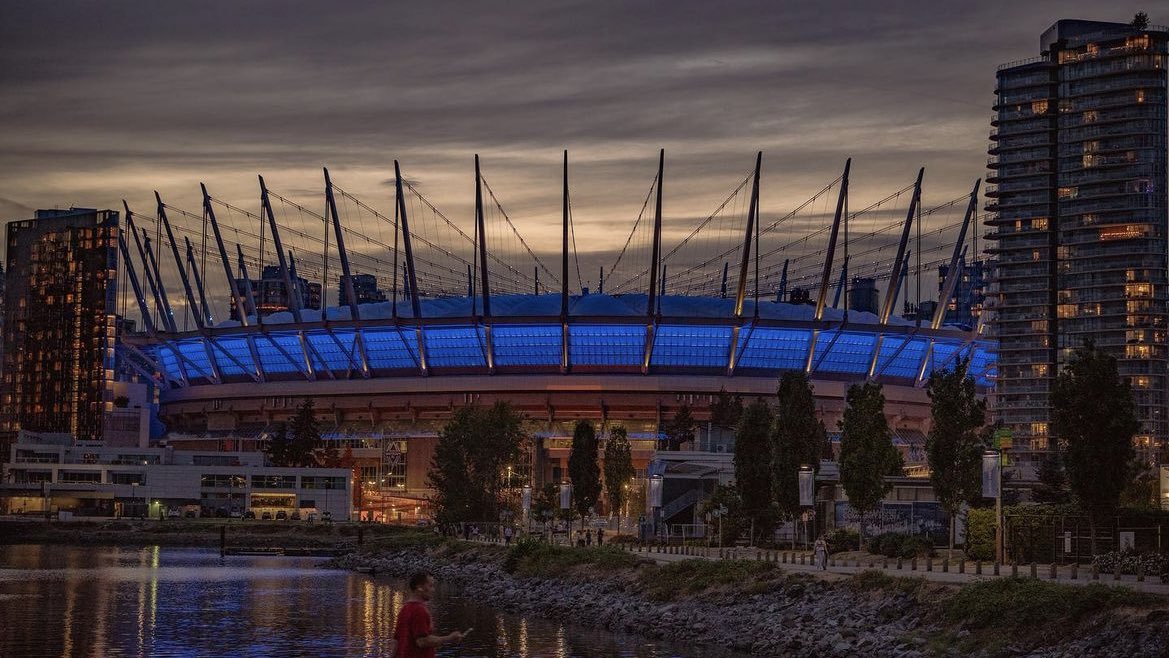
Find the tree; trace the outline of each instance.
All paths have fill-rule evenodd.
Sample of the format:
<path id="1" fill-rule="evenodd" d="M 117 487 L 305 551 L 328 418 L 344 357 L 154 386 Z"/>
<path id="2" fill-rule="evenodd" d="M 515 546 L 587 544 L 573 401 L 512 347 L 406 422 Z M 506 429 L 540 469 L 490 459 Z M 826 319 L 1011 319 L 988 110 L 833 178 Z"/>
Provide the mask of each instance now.
<path id="1" fill-rule="evenodd" d="M 717 528 L 720 533 L 720 545 L 729 544 L 742 533 L 744 517 L 742 507 L 742 501 L 735 484 L 721 485 L 716 486 L 711 496 L 702 502 L 702 510 L 704 515 L 711 515 L 709 522 Z M 725 508 L 727 512 L 721 512 Z"/>
<path id="2" fill-rule="evenodd" d="M 518 459 L 521 444 L 526 438 L 523 428 L 523 417 L 506 402 L 498 402 L 490 407 L 469 406 L 459 409 L 440 431 L 428 476 L 428 484 L 435 492 L 432 499 L 436 520 L 440 523 L 493 520 L 498 518 L 504 486 L 506 466 Z"/>
<path id="3" fill-rule="evenodd" d="M 985 401 L 978 399 L 974 379 L 968 375 L 968 356 L 950 368 L 932 372 L 927 383 L 927 394 L 931 401 L 931 425 L 926 440 L 927 459 L 931 472 L 931 483 L 940 506 L 948 512 L 950 519 L 949 544 L 953 550 L 956 516 L 962 503 L 978 493 L 981 487 L 981 456 L 984 448 L 979 431 L 985 423 Z"/>
<path id="4" fill-rule="evenodd" d="M 756 533 L 765 534 L 773 526 L 775 517 L 774 494 L 771 478 L 771 437 L 772 411 L 767 402 L 759 398 L 744 409 L 737 429 L 734 457 L 735 483 L 742 502 L 743 515 L 751 522 Z"/>
<path id="5" fill-rule="evenodd" d="M 632 462 L 631 449 L 626 430 L 624 426 L 619 425 L 612 428 L 604 452 L 604 483 L 611 512 L 616 511 L 618 518 L 618 532 L 620 532 L 620 525 L 621 509 L 625 499 L 625 487 L 635 474 L 635 470 Z"/>
<path id="6" fill-rule="evenodd" d="M 892 435 L 884 411 L 885 400 L 881 385 L 873 383 L 851 385 L 846 396 L 846 408 L 840 425 L 842 432 L 839 463 L 841 483 L 848 498 L 848 503 L 861 517 L 860 534 L 863 542 L 865 516 L 879 508 L 883 498 L 892 488 L 885 478 L 898 469 L 901 463 L 900 455 L 892 443 Z"/>
<path id="7" fill-rule="evenodd" d="M 286 423 L 281 422 L 276 424 L 265 446 L 264 451 L 271 465 L 283 467 L 291 466 L 289 453 L 291 450 L 291 443 L 288 433 L 288 428 Z"/>
<path id="8" fill-rule="evenodd" d="M 601 490 L 600 469 L 598 463 L 598 454 L 599 444 L 593 424 L 587 420 L 579 420 L 574 429 L 572 446 L 568 462 L 569 477 L 573 487 L 573 500 L 575 509 L 580 515 L 583 530 L 585 517 L 596 504 L 599 498 Z"/>
<path id="9" fill-rule="evenodd" d="M 556 515 L 556 512 L 559 508 L 559 489 L 556 483 L 547 483 L 535 494 L 532 506 L 532 515 L 537 518 L 541 519 L 542 523 L 546 523 Z"/>
<path id="10" fill-rule="evenodd" d="M 313 453 L 321 441 L 321 436 L 318 422 L 315 416 L 314 403 L 312 399 L 306 399 L 299 407 L 289 426 L 290 442 L 286 455 L 286 465 L 294 467 L 310 467 L 318 465 Z"/>
<path id="11" fill-rule="evenodd" d="M 779 514 L 794 521 L 801 511 L 799 500 L 799 469 L 806 465 L 818 471 L 825 444 L 828 442 L 826 430 L 822 422 L 816 415 L 814 392 L 807 375 L 802 371 L 785 371 L 781 377 L 777 392 L 778 404 L 771 432 L 771 466 L 774 495 Z"/>
<path id="12" fill-rule="evenodd" d="M 672 420 L 666 424 L 665 431 L 668 450 L 676 451 L 680 450 L 683 444 L 695 440 L 695 424 L 689 405 L 683 404 L 676 411 Z"/>
<path id="13" fill-rule="evenodd" d="M 723 386 L 718 393 L 716 398 L 710 405 L 711 422 L 714 426 L 722 428 L 735 428 L 743 411 L 743 402 L 741 394 L 736 394 L 732 397 Z"/>
<path id="14" fill-rule="evenodd" d="M 1131 22 L 1131 26 L 1138 30 L 1147 30 L 1149 26 L 1149 18 L 1146 12 L 1140 11 L 1135 14 L 1133 19 Z"/>
<path id="15" fill-rule="evenodd" d="M 1134 475 L 1135 452 L 1132 440 L 1139 427 L 1129 383 L 1119 377 L 1115 358 L 1097 349 L 1091 340 L 1083 348 L 1076 350 L 1056 379 L 1052 393 L 1052 428 L 1060 443 L 1070 489 L 1088 516 L 1091 535 L 1091 551 L 1096 552 L 1095 524 L 1098 519 L 1115 511 L 1122 491 L 1128 486 Z"/>
<path id="16" fill-rule="evenodd" d="M 1032 497 L 1035 502 L 1053 504 L 1063 504 L 1069 502 L 1070 495 L 1068 491 L 1067 481 L 1058 449 L 1050 449 L 1042 458 L 1038 469 L 1037 478 L 1040 483 L 1032 489 Z"/>

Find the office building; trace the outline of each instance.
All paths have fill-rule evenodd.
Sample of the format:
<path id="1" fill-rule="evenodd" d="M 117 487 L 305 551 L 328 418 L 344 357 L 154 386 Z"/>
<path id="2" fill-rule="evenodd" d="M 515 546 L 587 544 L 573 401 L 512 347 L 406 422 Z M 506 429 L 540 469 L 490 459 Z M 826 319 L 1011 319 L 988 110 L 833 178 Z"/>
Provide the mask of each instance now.
<path id="1" fill-rule="evenodd" d="M 388 300 L 386 293 L 380 289 L 375 276 L 370 274 L 357 274 L 351 276 L 356 304 L 384 302 Z M 338 291 L 339 306 L 346 306 L 350 303 L 343 275 L 339 280 Z"/>
<path id="2" fill-rule="evenodd" d="M 117 327 L 116 303 L 119 215 L 116 211 L 72 208 L 68 210 L 38 210 L 34 219 L 10 222 L 7 226 L 7 283 L 5 293 L 3 382 L 0 388 L 0 432 L 9 443 L 19 430 L 68 434 L 76 440 L 102 440 L 104 413 L 112 409 Z"/>
<path id="3" fill-rule="evenodd" d="M 986 295 L 987 278 L 989 274 L 989 263 L 983 259 L 967 263 L 963 262 L 960 275 L 955 286 L 953 296 L 948 302 L 943 323 L 972 327 L 977 323 L 982 311 Z M 939 299 L 943 292 L 942 288 L 949 273 L 949 264 L 938 266 Z"/>
<path id="4" fill-rule="evenodd" d="M 291 299 L 279 266 L 269 265 L 263 268 L 261 279 L 250 281 L 250 287 L 254 296 L 258 314 L 265 316 L 290 310 L 289 304 Z M 292 276 L 293 287 L 299 296 L 301 309 L 321 309 L 322 287 L 320 283 L 310 282 L 303 277 Z M 233 298 L 230 308 L 230 319 L 239 320 L 239 313 Z M 236 281 L 241 292 L 247 290 L 247 282 L 241 278 Z"/>
<path id="5" fill-rule="evenodd" d="M 1141 426 L 1136 441 L 1139 455 L 1151 461 L 1166 444 L 1166 300 L 1166 159 L 1166 61 L 1169 39 L 1167 28 L 1062 19 L 1041 35 L 1039 57 L 1002 66 L 997 73 L 995 114 L 992 125 L 987 196 L 995 259 L 996 312 L 993 329 L 1000 343 L 997 388 L 997 417 L 1013 432 L 1015 449 L 1046 450 L 1050 434 L 1050 392 L 1057 371 L 1088 339 L 1117 357 L 1121 374 L 1132 383 Z"/>

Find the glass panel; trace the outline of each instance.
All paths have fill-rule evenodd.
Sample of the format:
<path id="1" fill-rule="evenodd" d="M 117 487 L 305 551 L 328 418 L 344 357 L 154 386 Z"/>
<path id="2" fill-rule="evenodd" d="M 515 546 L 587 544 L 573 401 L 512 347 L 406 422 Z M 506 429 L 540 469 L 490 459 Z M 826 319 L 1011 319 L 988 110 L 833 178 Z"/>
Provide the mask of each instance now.
<path id="1" fill-rule="evenodd" d="M 732 328 L 727 326 L 679 326 L 663 325 L 656 328 L 651 364 L 655 366 L 673 366 L 725 368 L 728 364 Z"/>
<path id="2" fill-rule="evenodd" d="M 761 328 L 752 331 L 746 327 L 740 331 L 739 358 L 738 366 L 744 368 L 760 368 L 782 370 L 803 370 L 806 364 L 807 352 L 811 334 L 810 330 L 796 329 Z"/>
<path id="3" fill-rule="evenodd" d="M 846 332 L 838 335 L 834 332 L 822 332 L 817 343 L 817 352 L 814 363 L 818 363 L 817 372 L 828 372 L 867 375 L 876 339 L 875 334 Z M 826 355 L 822 350 L 827 350 Z"/>
<path id="4" fill-rule="evenodd" d="M 502 367 L 511 366 L 559 366 L 561 357 L 561 327 L 554 325 L 494 325 L 492 329 L 492 343 L 494 351 L 495 364 Z"/>
<path id="5" fill-rule="evenodd" d="M 423 331 L 426 343 L 428 365 L 432 367 L 487 367 L 484 352 L 486 343 L 484 329 L 480 327 L 426 327 Z"/>
<path id="6" fill-rule="evenodd" d="M 400 332 L 392 328 L 382 329 L 363 329 L 362 333 L 365 343 L 367 357 L 371 368 L 380 369 L 417 369 L 417 352 L 413 329 L 407 329 Z"/>
<path id="7" fill-rule="evenodd" d="M 646 332 L 645 325 L 571 325 L 569 329 L 569 338 L 570 360 L 573 365 L 592 366 L 640 366 L 644 357 Z"/>

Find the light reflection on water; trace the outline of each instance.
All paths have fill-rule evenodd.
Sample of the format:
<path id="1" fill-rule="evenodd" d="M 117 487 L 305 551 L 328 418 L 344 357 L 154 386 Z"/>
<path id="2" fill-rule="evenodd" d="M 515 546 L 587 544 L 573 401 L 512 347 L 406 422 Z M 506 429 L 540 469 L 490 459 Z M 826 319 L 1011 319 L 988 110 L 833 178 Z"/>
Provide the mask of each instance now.
<path id="1" fill-rule="evenodd" d="M 404 601 L 401 581 L 317 568 L 318 559 L 244 556 L 221 558 L 215 550 L 166 548 L 78 548 L 23 545 L 0 547 L 0 656 L 7 658 L 77 657 L 268 656 L 336 656 L 389 657 L 385 641 L 392 636 L 396 612 Z M 431 605 L 440 631 L 475 627 L 463 646 L 442 648 L 439 655 L 493 658 L 507 656 L 625 656 L 641 658 L 708 656 L 721 654 L 644 642 L 638 638 L 573 627 L 494 610 L 441 588 Z"/>

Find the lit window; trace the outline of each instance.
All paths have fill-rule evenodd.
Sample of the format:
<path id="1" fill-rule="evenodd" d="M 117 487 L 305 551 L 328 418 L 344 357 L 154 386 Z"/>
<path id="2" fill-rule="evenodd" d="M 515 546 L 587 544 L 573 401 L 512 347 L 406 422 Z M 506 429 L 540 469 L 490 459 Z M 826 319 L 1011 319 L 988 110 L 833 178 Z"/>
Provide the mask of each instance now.
<path id="1" fill-rule="evenodd" d="M 1146 236 L 1149 231 L 1149 225 L 1141 224 L 1134 225 L 1130 224 L 1104 227 L 1100 229 L 1099 238 L 1102 241 L 1125 240 L 1138 238 Z"/>
<path id="2" fill-rule="evenodd" d="M 1078 195 L 1078 187 L 1062 187 L 1057 190 L 1058 198 L 1062 200 L 1071 199 L 1075 199 Z"/>
<path id="3" fill-rule="evenodd" d="M 1153 286 L 1149 283 L 1130 283 L 1125 285 L 1125 293 L 1127 298 L 1147 298 L 1152 296 L 1153 292 Z"/>
<path id="4" fill-rule="evenodd" d="M 1045 422 L 1033 422 L 1031 425 L 1031 435 L 1038 437 L 1046 437 L 1048 430 L 1048 424 Z"/>
<path id="5" fill-rule="evenodd" d="M 1048 100 L 1038 100 L 1032 102 L 1031 107 L 1033 113 L 1037 115 L 1043 115 L 1047 113 L 1049 106 Z"/>

